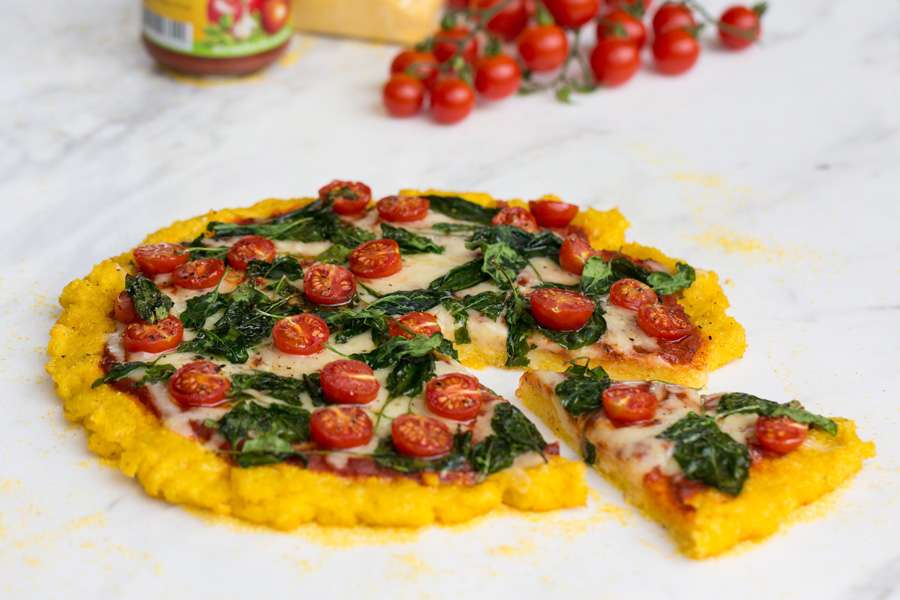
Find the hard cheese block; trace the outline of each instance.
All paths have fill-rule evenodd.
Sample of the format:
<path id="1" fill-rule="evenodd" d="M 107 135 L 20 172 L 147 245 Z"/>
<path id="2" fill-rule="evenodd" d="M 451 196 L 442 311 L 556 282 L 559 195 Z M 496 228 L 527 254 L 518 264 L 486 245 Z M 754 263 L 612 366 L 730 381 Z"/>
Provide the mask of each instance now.
<path id="1" fill-rule="evenodd" d="M 420 41 L 434 31 L 443 2 L 439 0 L 294 0 L 293 8 L 294 22 L 297 29 L 302 31 L 410 44 Z"/>

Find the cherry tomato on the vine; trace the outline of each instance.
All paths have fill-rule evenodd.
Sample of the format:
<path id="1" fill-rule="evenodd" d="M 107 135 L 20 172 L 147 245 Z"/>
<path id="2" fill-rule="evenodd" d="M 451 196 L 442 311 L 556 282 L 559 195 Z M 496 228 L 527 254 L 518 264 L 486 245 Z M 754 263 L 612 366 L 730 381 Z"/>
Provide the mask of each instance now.
<path id="1" fill-rule="evenodd" d="M 600 40 L 592 52 L 590 58 L 591 67 L 598 84 L 607 87 L 614 87 L 625 83 L 636 73 L 641 63 L 639 46 L 626 39 L 611 37 Z"/>
<path id="2" fill-rule="evenodd" d="M 700 45 L 692 33 L 682 29 L 675 29 L 658 36 L 654 40 L 652 48 L 657 70 L 666 75 L 679 75 L 691 69 L 698 59 L 700 51 Z"/>
<path id="3" fill-rule="evenodd" d="M 646 28 L 642 20 L 637 18 L 625 10 L 621 9 L 616 9 L 604 15 L 597 23 L 597 41 L 608 38 L 614 38 L 625 39 L 636 45 L 639 49 L 643 47 L 646 41 Z"/>
<path id="4" fill-rule="evenodd" d="M 470 0 L 469 9 L 479 11 L 487 11 L 493 9 L 499 4 L 505 2 L 504 6 L 489 19 L 485 26 L 487 31 L 502 38 L 507 41 L 513 41 L 527 25 L 529 15 L 527 9 L 525 0 Z M 476 13 L 474 18 L 478 19 L 480 15 Z"/>
<path id="5" fill-rule="evenodd" d="M 461 56 L 469 63 L 474 63 L 477 58 L 478 52 L 478 42 L 476 37 L 472 35 L 470 29 L 464 26 L 457 26 L 450 29 L 444 29 L 437 33 L 434 37 L 433 53 L 438 62 L 443 63 L 451 59 L 457 54 L 457 50 L 462 46 Z"/>
<path id="6" fill-rule="evenodd" d="M 452 124 L 463 120 L 470 114 L 475 104 L 475 93 L 469 85 L 461 79 L 454 77 L 449 77 L 438 80 L 433 89 L 431 99 L 431 114 L 435 121 L 442 124 Z"/>
<path id="7" fill-rule="evenodd" d="M 799 447 L 805 441 L 809 426 L 794 421 L 787 417 L 772 418 L 768 417 L 761 417 L 757 420 L 755 431 L 757 442 L 765 449 L 780 454 L 785 454 Z"/>
<path id="8" fill-rule="evenodd" d="M 629 10 L 634 10 L 639 9 L 639 13 L 643 14 L 649 9 L 652 3 L 652 0 L 607 0 L 606 4 L 610 8 L 614 9 L 619 8 Z"/>
<path id="9" fill-rule="evenodd" d="M 433 85 L 438 73 L 438 62 L 433 53 L 409 49 L 399 53 L 392 62 L 390 69 L 391 74 L 405 74 L 420 80 L 429 88 Z"/>
<path id="10" fill-rule="evenodd" d="M 600 7 L 600 0 L 544 0 L 544 4 L 554 18 L 555 22 L 563 27 L 571 29 L 578 29 L 596 16 Z"/>
<path id="11" fill-rule="evenodd" d="M 763 10 L 762 6 L 753 8 L 737 5 L 729 8 L 723 12 L 719 20 L 718 31 L 720 39 L 724 46 L 733 50 L 740 50 L 749 46 L 759 38 L 761 31 L 760 18 Z"/>
<path id="12" fill-rule="evenodd" d="M 569 52 L 569 45 L 568 38 L 564 30 L 556 25 L 534 25 L 525 29 L 517 40 L 518 51 L 524 63 L 529 70 L 536 72 L 546 72 L 555 70 L 561 67 L 565 62 Z"/>
<path id="13" fill-rule="evenodd" d="M 653 31 L 657 37 L 669 31 L 677 29 L 691 29 L 697 26 L 692 12 L 686 4 L 678 2 L 665 2 L 655 13 L 652 21 Z"/>
<path id="14" fill-rule="evenodd" d="M 421 110 L 425 96 L 425 84 L 413 76 L 402 74 L 393 74 L 383 88 L 382 97 L 386 109 L 391 116 L 398 117 L 407 117 L 415 115 Z"/>
<path id="15" fill-rule="evenodd" d="M 514 94 L 519 88 L 521 80 L 521 71 L 519 65 L 512 57 L 502 54 L 481 58 L 477 64 L 475 79 L 475 87 L 479 94 L 491 100 L 499 100 Z"/>

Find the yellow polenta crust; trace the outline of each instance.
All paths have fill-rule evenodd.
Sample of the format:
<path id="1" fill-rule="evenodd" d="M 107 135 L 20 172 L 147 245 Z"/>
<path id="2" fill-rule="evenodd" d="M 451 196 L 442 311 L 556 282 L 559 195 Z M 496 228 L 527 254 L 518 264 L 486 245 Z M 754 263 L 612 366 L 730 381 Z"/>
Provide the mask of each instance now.
<path id="1" fill-rule="evenodd" d="M 542 511 L 584 505 L 587 495 L 583 464 L 556 457 L 538 467 L 503 471 L 474 486 L 441 484 L 435 478 L 422 484 L 407 479 L 347 478 L 283 464 L 245 469 L 235 467 L 197 443 L 168 430 L 129 395 L 104 385 L 92 390 L 91 383 L 101 375 L 100 361 L 106 337 L 116 327 L 109 315 L 115 298 L 123 288 L 125 274 L 133 269 L 131 252 L 99 263 L 86 278 L 73 281 L 63 291 L 60 300 L 63 310 L 50 335 L 48 371 L 53 379 L 68 419 L 85 426 L 90 450 L 114 464 L 125 474 L 136 478 L 150 495 L 175 503 L 200 508 L 285 530 L 310 522 L 332 525 L 422 526 L 434 523 L 457 523 L 470 520 L 502 505 L 526 511 Z M 270 199 L 244 209 L 218 211 L 176 223 L 147 237 L 144 243 L 188 241 L 203 232 L 210 221 L 231 221 L 244 218 L 261 218 L 301 206 L 311 199 L 278 200 Z"/>
<path id="2" fill-rule="evenodd" d="M 622 478 L 612 463 L 604 463 L 600 455 L 595 466 L 598 471 L 623 491 L 626 497 L 646 514 L 669 529 L 680 550 L 690 558 L 701 559 L 722 553 L 743 541 L 760 540 L 774 533 L 795 510 L 820 498 L 851 478 L 861 469 L 863 461 L 875 455 L 875 444 L 863 441 L 857 436 L 854 422 L 846 419 L 835 419 L 840 429 L 835 437 L 814 429 L 806 443 L 797 450 L 780 458 L 768 458 L 753 466 L 740 496 L 732 497 L 713 489 L 705 489 L 688 500 L 689 510 L 673 505 L 665 497 L 651 493 L 643 486 L 637 489 Z M 571 428 L 562 422 L 554 399 L 526 373 L 522 376 L 517 393 L 518 398 L 564 441 L 580 453 L 580 444 Z"/>

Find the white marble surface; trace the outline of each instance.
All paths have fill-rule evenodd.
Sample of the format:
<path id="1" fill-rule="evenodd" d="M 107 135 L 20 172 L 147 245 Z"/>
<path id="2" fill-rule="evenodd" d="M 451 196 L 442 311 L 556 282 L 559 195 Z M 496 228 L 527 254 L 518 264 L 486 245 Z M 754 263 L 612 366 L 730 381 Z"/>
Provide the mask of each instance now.
<path id="1" fill-rule="evenodd" d="M 900 443 L 897 402 L 900 268 L 900 5 L 895 1 L 775 0 L 766 21 L 765 44 L 737 56 L 708 47 L 692 74 L 672 81 L 647 72 L 623 89 L 580 99 L 570 108 L 539 95 L 480 110 L 461 126 L 440 129 L 424 120 L 396 122 L 382 115 L 378 93 L 392 48 L 298 37 L 290 61 L 251 81 L 202 88 L 156 72 L 138 44 L 136 0 L 6 0 L 1 21 L 0 102 L 0 245 L 7 269 L 0 279 L 3 351 L 0 355 L 0 598 L 66 598 L 431 597 L 707 598 L 886 598 L 900 595 Z M 769 542 L 699 564 L 679 557 L 660 530 L 627 507 L 613 488 L 591 475 L 596 495 L 587 509 L 538 517 L 495 516 L 458 530 L 432 530 L 404 536 L 325 534 L 313 527 L 286 535 L 215 522 L 146 497 L 133 482 L 90 458 L 81 430 L 65 424 L 43 368 L 47 332 L 56 314 L 55 298 L 64 284 L 168 222 L 213 208 L 247 204 L 266 196 L 308 195 L 333 177 L 364 179 L 381 195 L 403 186 L 431 186 L 527 198 L 551 191 L 587 206 L 620 206 L 633 223 L 632 236 L 726 276 L 734 313 L 748 329 L 747 357 L 714 374 L 709 388 L 747 390 L 780 400 L 797 397 L 815 409 L 857 418 L 863 436 L 876 440 L 880 453 L 851 485 Z M 514 378 L 488 376 L 507 393 Z"/>

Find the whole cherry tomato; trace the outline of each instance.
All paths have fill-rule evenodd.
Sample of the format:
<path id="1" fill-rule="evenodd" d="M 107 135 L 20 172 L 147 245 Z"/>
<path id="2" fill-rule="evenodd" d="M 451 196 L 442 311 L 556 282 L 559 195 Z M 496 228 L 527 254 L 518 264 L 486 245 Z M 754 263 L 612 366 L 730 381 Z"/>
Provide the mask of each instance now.
<path id="1" fill-rule="evenodd" d="M 534 25 L 525 29 L 517 40 L 518 51 L 523 61 L 528 69 L 535 72 L 546 72 L 556 70 L 564 64 L 569 52 L 569 43 L 565 31 L 557 25 Z"/>
<path id="2" fill-rule="evenodd" d="M 601 40 L 591 53 L 590 62 L 597 83 L 606 87 L 615 87 L 628 81 L 637 71 L 640 66 L 640 55 L 639 46 L 626 39 L 610 37 Z"/>
<path id="3" fill-rule="evenodd" d="M 502 38 L 507 41 L 513 41 L 527 25 L 528 19 L 528 13 L 525 0 L 470 0 L 470 10 L 485 11 L 495 8 L 499 3 L 505 2 L 504 6 L 489 19 L 485 27 L 489 32 Z M 475 18 L 479 20 L 479 14 L 475 13 Z"/>
<path id="4" fill-rule="evenodd" d="M 474 63 L 477 58 L 478 52 L 478 42 L 476 37 L 471 35 L 471 31 L 466 26 L 457 26 L 450 29 L 445 29 L 437 33 L 434 37 L 433 53 L 438 62 L 443 63 L 454 57 L 461 45 L 463 48 L 461 55 L 468 63 Z"/>
<path id="5" fill-rule="evenodd" d="M 501 54 L 482 58 L 478 61 L 475 77 L 475 88 L 483 97 L 493 100 L 499 100 L 514 94 L 519 88 L 521 80 L 521 71 L 517 62 L 508 55 Z"/>
<path id="6" fill-rule="evenodd" d="M 529 201 L 529 210 L 539 225 L 545 227 L 552 227 L 559 228 L 567 226 L 578 213 L 578 206 L 553 199 L 540 199 L 535 201 Z"/>
<path id="7" fill-rule="evenodd" d="M 425 84 L 414 76 L 402 74 L 393 74 L 384 87 L 382 95 L 385 108 L 392 117 L 407 117 L 415 115 L 421 110 L 425 96 Z"/>
<path id="8" fill-rule="evenodd" d="M 439 79 L 433 90 L 431 100 L 431 115 L 438 123 L 451 124 L 464 120 L 471 112 L 475 104 L 475 94 L 471 87 L 461 79 L 454 77 L 450 77 L 443 79 Z"/>
<path id="9" fill-rule="evenodd" d="M 638 9 L 637 11 L 641 16 L 649 9 L 652 3 L 652 0 L 607 0 L 607 7 L 613 9 L 619 8 L 627 10 L 634 10 Z"/>
<path id="10" fill-rule="evenodd" d="M 571 29 L 578 29 L 596 16 L 600 7 L 600 0 L 544 0 L 544 4 L 551 14 L 556 22 L 563 27 Z"/>
<path id="11" fill-rule="evenodd" d="M 699 57 L 700 47 L 696 38 L 689 32 L 683 29 L 675 29 L 658 36 L 654 40 L 652 48 L 656 64 L 657 70 L 664 74 L 671 75 L 681 74 L 691 69 Z"/>
<path id="12" fill-rule="evenodd" d="M 618 38 L 625 39 L 636 45 L 639 49 L 643 47 L 646 41 L 646 29 L 642 21 L 623 9 L 616 9 L 606 14 L 598 21 L 597 28 L 597 41 L 608 38 Z"/>
<path id="13" fill-rule="evenodd" d="M 273 34 L 284 28 L 288 21 L 290 10 L 287 0 L 265 0 L 261 9 L 261 23 L 266 32 Z"/>
<path id="14" fill-rule="evenodd" d="M 655 35 L 659 36 L 669 31 L 677 29 L 691 29 L 696 27 L 696 22 L 690 9 L 687 5 L 679 2 L 666 2 L 657 10 L 652 20 L 652 24 Z"/>
<path id="15" fill-rule="evenodd" d="M 760 18 L 764 10 L 764 5 L 760 5 L 760 8 L 749 8 L 738 5 L 729 8 L 723 12 L 719 20 L 718 31 L 720 39 L 724 46 L 733 50 L 740 50 L 749 46 L 759 38 L 761 31 Z"/>
<path id="16" fill-rule="evenodd" d="M 408 75 L 420 80 L 425 84 L 426 88 L 431 88 L 435 82 L 438 72 L 438 62 L 434 55 L 430 52 L 424 52 L 410 49 L 405 50 L 398 54 L 392 62 L 390 70 L 393 75 L 398 73 Z"/>

